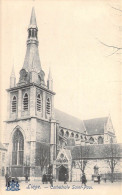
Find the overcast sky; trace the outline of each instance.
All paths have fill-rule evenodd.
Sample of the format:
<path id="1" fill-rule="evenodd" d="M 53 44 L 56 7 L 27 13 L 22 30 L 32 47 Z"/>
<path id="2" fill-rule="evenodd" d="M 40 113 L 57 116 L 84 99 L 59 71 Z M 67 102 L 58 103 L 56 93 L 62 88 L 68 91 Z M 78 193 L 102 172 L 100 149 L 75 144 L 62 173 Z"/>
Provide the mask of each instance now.
<path id="1" fill-rule="evenodd" d="M 120 54 L 111 55 L 114 50 L 103 45 L 97 40 L 99 40 L 109 45 L 114 45 L 120 47 L 122 38 L 120 33 L 122 29 L 120 22 L 122 19 L 122 13 L 111 7 L 120 8 L 120 1 L 99 1 L 95 0 L 87 1 L 88 0 L 70 1 L 67 0 L 63 1 L 45 1 L 37 0 L 34 2 L 29 0 L 13 1 L 2 0 L 0 13 L 1 15 L 1 27 L 0 32 L 1 42 L 0 46 L 1 72 L 1 91 L 2 95 L 1 100 L 1 121 L 6 120 L 7 96 L 5 89 L 9 87 L 9 80 L 12 68 L 14 64 L 17 81 L 18 82 L 20 68 L 22 68 L 26 51 L 27 29 L 29 24 L 32 6 L 34 5 L 35 9 L 38 28 L 39 50 L 42 68 L 45 73 L 45 82 L 47 78 L 49 67 L 51 67 L 53 79 L 55 95 L 55 107 L 65 112 L 82 119 L 86 119 L 111 115 L 118 142 L 122 142 L 122 126 L 120 120 L 122 115 L 121 110 L 121 71 Z M 3 129 L 3 123 L 1 123 Z"/>

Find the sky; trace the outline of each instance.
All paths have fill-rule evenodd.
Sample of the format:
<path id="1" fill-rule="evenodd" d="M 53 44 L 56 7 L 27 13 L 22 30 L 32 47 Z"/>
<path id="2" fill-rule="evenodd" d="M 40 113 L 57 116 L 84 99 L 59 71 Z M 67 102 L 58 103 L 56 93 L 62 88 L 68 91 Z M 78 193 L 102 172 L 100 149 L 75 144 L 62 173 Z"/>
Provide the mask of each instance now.
<path id="1" fill-rule="evenodd" d="M 122 16 L 121 12 L 113 8 L 120 8 L 120 1 L 105 0 L 101 1 L 93 0 L 89 1 L 85 0 L 76 0 L 72 1 L 66 0 L 62 1 L 54 0 L 47 1 L 39 0 L 31 1 L 33 0 L 10 0 L 1 0 L 0 5 L 0 21 L 1 25 L 0 34 L 0 80 L 1 106 L 0 116 L 2 133 L 5 129 L 3 121 L 6 121 L 7 101 L 7 93 L 5 89 L 9 88 L 10 75 L 13 65 L 14 65 L 17 82 L 19 78 L 19 72 L 22 68 L 26 51 L 27 29 L 29 24 L 32 7 L 35 7 L 36 16 L 38 28 L 39 50 L 41 65 L 45 73 L 45 81 L 47 80 L 48 72 L 50 66 L 53 79 L 53 88 L 56 93 L 54 101 L 55 107 L 67 113 L 82 119 L 86 119 L 102 117 L 110 115 L 111 116 L 118 142 L 122 142 L 122 127 L 121 120 L 122 116 L 121 109 L 121 83 L 122 79 L 121 74 L 121 53 L 110 55 L 114 52 L 113 48 L 104 46 L 101 42 L 110 45 L 121 47 L 122 34 L 121 33 L 122 28 L 121 25 Z"/>

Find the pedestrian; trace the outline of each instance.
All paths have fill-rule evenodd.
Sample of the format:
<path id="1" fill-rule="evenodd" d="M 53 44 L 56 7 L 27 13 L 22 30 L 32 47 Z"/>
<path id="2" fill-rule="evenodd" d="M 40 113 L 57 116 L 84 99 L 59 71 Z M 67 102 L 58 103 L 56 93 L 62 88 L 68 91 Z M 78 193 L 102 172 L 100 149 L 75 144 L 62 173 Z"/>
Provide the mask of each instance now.
<path id="1" fill-rule="evenodd" d="M 51 173 L 50 178 L 50 182 L 52 188 L 53 186 L 53 175 Z"/>
<path id="2" fill-rule="evenodd" d="M 6 186 L 9 187 L 9 174 L 7 172 L 5 175 L 6 182 Z"/>
<path id="3" fill-rule="evenodd" d="M 64 184 L 68 183 L 67 182 L 67 174 L 65 174 L 64 177 Z"/>
<path id="4" fill-rule="evenodd" d="M 98 181 L 98 184 L 100 184 L 100 177 L 99 173 L 97 177 Z"/>
<path id="5" fill-rule="evenodd" d="M 28 182 L 28 174 L 26 172 L 25 177 L 25 182 Z"/>
<path id="6" fill-rule="evenodd" d="M 81 179 L 82 181 L 82 185 L 83 183 L 86 187 L 86 181 L 87 183 L 86 177 L 84 172 Z"/>
<path id="7" fill-rule="evenodd" d="M 43 184 L 46 183 L 46 175 L 45 173 L 42 177 L 42 182 Z"/>

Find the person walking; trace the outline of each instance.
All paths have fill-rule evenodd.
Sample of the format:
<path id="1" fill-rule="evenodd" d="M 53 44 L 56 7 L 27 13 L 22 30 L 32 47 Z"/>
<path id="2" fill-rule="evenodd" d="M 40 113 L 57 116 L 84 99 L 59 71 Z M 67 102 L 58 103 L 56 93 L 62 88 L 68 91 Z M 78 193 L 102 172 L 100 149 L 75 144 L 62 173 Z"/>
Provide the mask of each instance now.
<path id="1" fill-rule="evenodd" d="M 7 172 L 5 175 L 6 185 L 6 187 L 9 187 L 9 176 Z"/>
<path id="2" fill-rule="evenodd" d="M 84 172 L 81 179 L 82 179 L 82 185 L 83 183 L 86 187 L 86 181 L 87 183 L 86 177 Z"/>
<path id="3" fill-rule="evenodd" d="M 64 184 L 67 184 L 67 174 L 65 174 L 64 177 Z"/>
<path id="4" fill-rule="evenodd" d="M 52 188 L 53 186 L 53 175 L 51 173 L 50 178 L 50 182 Z"/>
<path id="5" fill-rule="evenodd" d="M 100 177 L 99 173 L 97 177 L 98 181 L 98 184 L 100 184 Z"/>

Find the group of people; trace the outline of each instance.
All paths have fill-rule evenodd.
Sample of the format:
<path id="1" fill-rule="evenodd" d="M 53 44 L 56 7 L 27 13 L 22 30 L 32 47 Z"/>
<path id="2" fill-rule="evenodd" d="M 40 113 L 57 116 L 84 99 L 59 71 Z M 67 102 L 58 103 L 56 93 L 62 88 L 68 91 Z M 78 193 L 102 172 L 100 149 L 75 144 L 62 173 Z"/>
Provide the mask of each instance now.
<path id="1" fill-rule="evenodd" d="M 50 182 L 51 186 L 53 186 L 53 175 L 52 174 L 48 175 L 50 174 L 44 174 L 42 177 L 42 183 L 44 184 Z"/>

